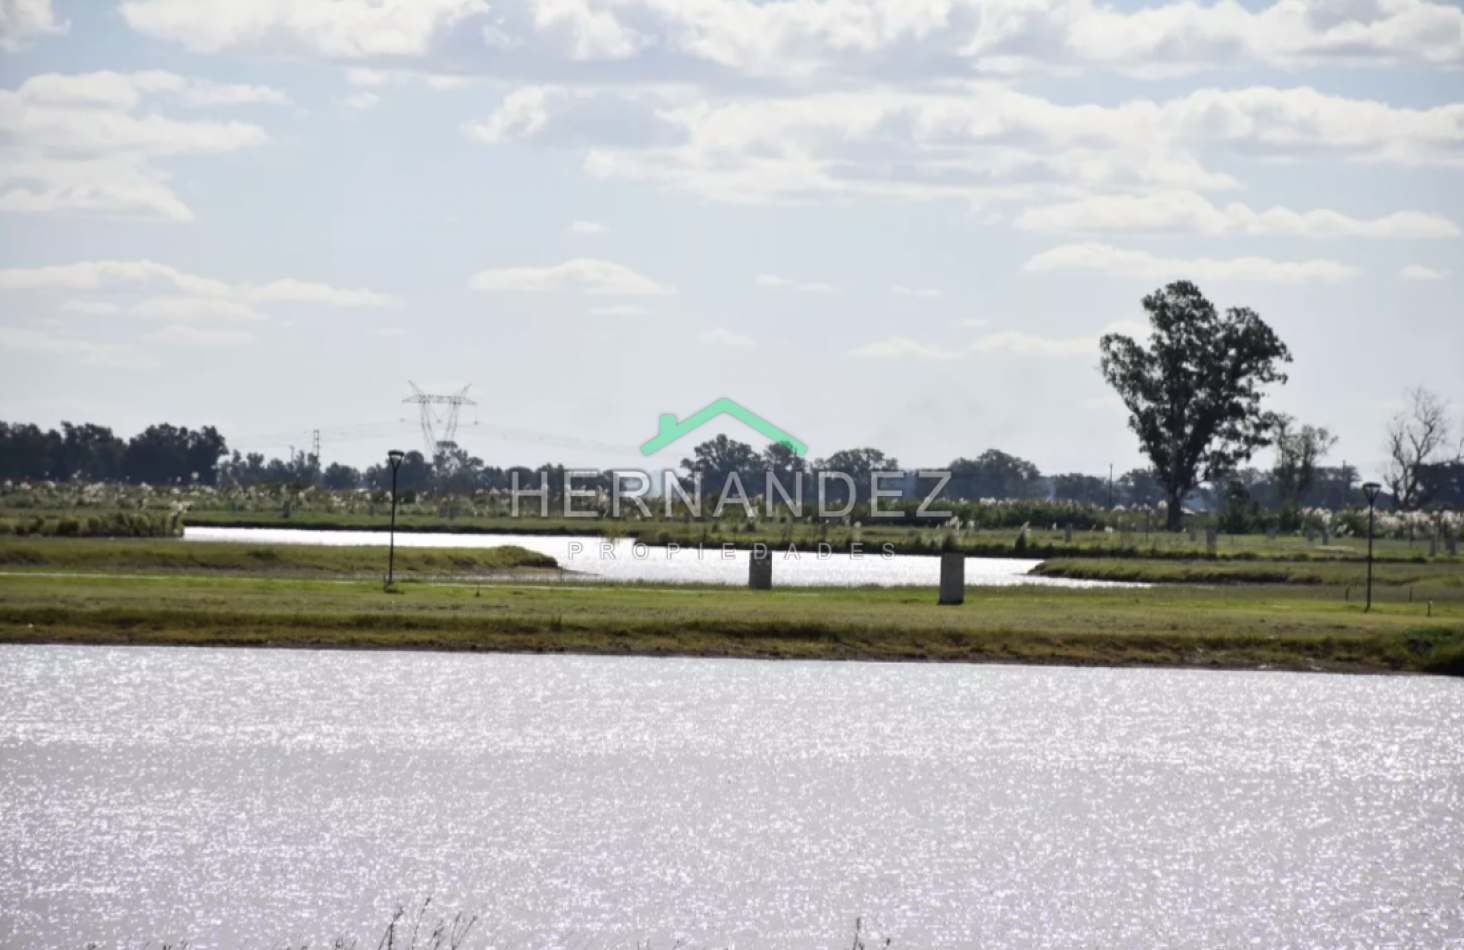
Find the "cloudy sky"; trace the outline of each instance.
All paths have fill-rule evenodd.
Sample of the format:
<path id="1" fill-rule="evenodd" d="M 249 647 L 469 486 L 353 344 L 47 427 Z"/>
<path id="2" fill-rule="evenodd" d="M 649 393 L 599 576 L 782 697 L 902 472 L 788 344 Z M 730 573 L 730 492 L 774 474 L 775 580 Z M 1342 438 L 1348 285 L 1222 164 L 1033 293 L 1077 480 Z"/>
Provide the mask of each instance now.
<path id="1" fill-rule="evenodd" d="M 416 445 L 408 379 L 436 392 L 473 384 L 458 440 L 491 463 L 634 464 L 663 411 L 685 416 L 722 396 L 739 401 L 810 445 L 812 455 L 874 444 L 910 465 L 935 465 L 994 446 L 1032 459 L 1049 472 L 1138 465 L 1133 438 L 1097 370 L 1097 338 L 1108 329 L 1136 327 L 1141 296 L 1170 279 L 1194 279 L 1217 305 L 1254 307 L 1291 346 L 1297 362 L 1273 406 L 1341 434 L 1336 456 L 1375 472 L 1384 427 L 1408 386 L 1430 386 L 1464 414 L 1464 23 L 1459 4 L 1404 0 L 1306 0 L 1108 5 L 1072 0 L 0 0 L 0 419 L 105 422 L 126 435 L 153 421 L 218 425 L 237 447 L 282 453 L 321 428 L 325 461 L 371 462 L 393 444 Z M 761 444 L 739 422 L 723 430 Z"/>

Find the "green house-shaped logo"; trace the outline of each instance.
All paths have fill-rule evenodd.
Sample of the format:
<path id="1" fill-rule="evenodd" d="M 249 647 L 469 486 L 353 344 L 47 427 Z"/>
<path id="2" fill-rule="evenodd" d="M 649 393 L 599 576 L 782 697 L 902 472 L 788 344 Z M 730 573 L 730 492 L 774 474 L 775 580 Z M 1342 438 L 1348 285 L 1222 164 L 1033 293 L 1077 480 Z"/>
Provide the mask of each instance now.
<path id="1" fill-rule="evenodd" d="M 721 414 L 726 413 L 743 422 L 775 442 L 782 444 L 799 456 L 806 455 L 807 446 L 757 415 L 726 398 L 722 398 L 682 421 L 678 421 L 674 414 L 661 414 L 659 424 L 659 435 L 641 446 L 642 455 L 649 456 Z"/>

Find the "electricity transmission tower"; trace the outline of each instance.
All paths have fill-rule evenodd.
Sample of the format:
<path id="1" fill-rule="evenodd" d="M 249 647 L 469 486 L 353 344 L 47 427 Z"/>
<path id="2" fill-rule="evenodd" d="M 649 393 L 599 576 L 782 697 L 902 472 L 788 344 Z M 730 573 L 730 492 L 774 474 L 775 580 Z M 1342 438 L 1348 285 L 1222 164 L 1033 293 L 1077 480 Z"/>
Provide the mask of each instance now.
<path id="1" fill-rule="evenodd" d="M 408 380 L 414 394 L 402 401 L 419 405 L 420 419 L 427 459 L 429 464 L 435 456 L 439 445 L 445 442 L 453 442 L 458 424 L 459 411 L 462 406 L 477 406 L 476 402 L 466 395 L 471 384 L 455 392 L 447 394 L 435 394 L 425 392 L 413 382 Z M 438 406 L 446 407 L 439 412 Z"/>

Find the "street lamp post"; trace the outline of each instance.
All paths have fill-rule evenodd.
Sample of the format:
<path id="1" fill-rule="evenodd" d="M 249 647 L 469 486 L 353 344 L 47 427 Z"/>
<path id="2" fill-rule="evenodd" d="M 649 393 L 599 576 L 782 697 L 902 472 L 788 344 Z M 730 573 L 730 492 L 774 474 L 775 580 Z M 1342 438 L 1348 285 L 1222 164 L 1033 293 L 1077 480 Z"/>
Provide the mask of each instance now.
<path id="1" fill-rule="evenodd" d="M 1370 611 L 1372 602 L 1373 552 L 1374 517 L 1375 503 L 1382 486 L 1375 482 L 1368 482 L 1362 485 L 1362 489 L 1367 499 L 1369 506 L 1368 546 L 1367 579 L 1366 602 L 1365 612 Z"/>
<path id="2" fill-rule="evenodd" d="M 389 546 L 389 559 L 388 574 L 386 580 L 386 588 L 390 589 L 394 576 L 394 538 L 397 501 L 397 481 L 398 471 L 404 458 L 404 453 L 399 450 L 390 450 L 388 454 L 388 459 L 391 470 L 391 524 Z"/>

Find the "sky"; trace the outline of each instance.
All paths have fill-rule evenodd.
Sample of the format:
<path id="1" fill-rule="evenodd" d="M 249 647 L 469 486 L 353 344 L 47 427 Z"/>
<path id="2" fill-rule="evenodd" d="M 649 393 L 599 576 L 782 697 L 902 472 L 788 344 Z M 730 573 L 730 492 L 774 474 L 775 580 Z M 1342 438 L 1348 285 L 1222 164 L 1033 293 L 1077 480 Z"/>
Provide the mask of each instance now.
<path id="1" fill-rule="evenodd" d="M 728 417 L 645 460 L 638 451 L 666 412 L 682 417 L 728 397 L 809 445 L 811 457 L 872 445 L 910 466 L 934 467 L 996 447 L 1051 472 L 1120 472 L 1143 464 L 1122 407 L 1099 375 L 1097 339 L 1106 332 L 1144 333 L 1141 297 L 1173 279 L 1192 279 L 1218 307 L 1252 307 L 1279 333 L 1296 359 L 1268 405 L 1340 436 L 1330 460 L 1380 472 L 1384 429 L 1412 386 L 1439 393 L 1464 436 L 1464 20 L 1458 3 L 1356 0 L 1101 5 L 1075 0 L 0 0 L 0 420 L 98 422 L 127 436 L 154 422 L 219 427 L 234 448 L 282 455 L 320 432 L 323 461 L 363 465 L 423 443 L 409 380 L 432 394 L 468 389 L 456 441 L 490 464 L 673 467 L 705 433 L 767 441 Z"/>

